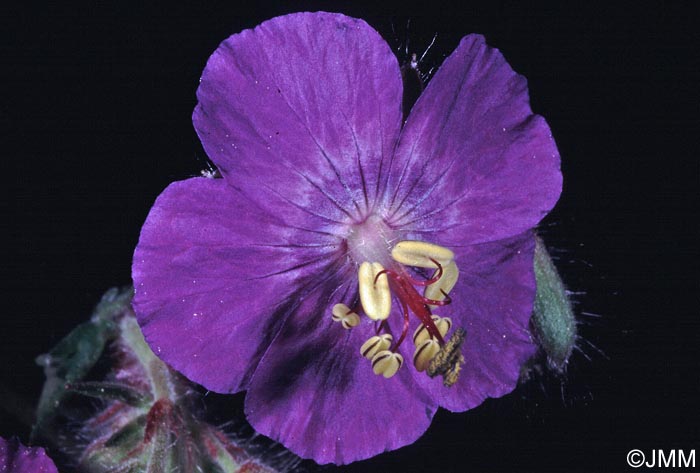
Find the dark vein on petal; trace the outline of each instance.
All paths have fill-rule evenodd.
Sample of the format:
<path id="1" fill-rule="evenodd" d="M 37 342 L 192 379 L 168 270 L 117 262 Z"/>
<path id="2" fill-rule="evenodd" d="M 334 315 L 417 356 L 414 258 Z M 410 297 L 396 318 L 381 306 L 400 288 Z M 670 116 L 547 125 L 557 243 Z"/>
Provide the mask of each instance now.
<path id="1" fill-rule="evenodd" d="M 317 184 L 305 175 L 297 171 L 294 171 L 299 175 L 315 188 L 321 193 L 335 206 L 342 212 L 352 219 L 355 220 L 357 219 L 349 212 L 338 202 L 331 196 L 324 191 L 322 187 Z"/>
<path id="2" fill-rule="evenodd" d="M 256 201 L 250 198 L 242 189 L 235 185 L 231 185 L 232 189 L 236 190 L 240 196 L 248 201 L 256 207 L 256 210 L 260 211 L 263 215 L 270 219 L 269 225 L 272 225 L 286 229 L 291 228 L 296 230 L 338 238 L 343 238 L 338 234 L 321 230 L 312 229 L 289 224 L 286 222 L 278 215 L 270 213 L 267 209 L 259 206 Z"/>
<path id="3" fill-rule="evenodd" d="M 278 271 L 246 279 L 247 280 L 255 280 L 268 278 L 270 277 L 288 273 L 317 263 L 330 257 L 326 254 L 324 254 L 315 258 Z"/>
<path id="4" fill-rule="evenodd" d="M 345 113 L 341 111 L 341 114 L 345 120 L 350 130 L 352 136 L 356 151 L 357 159 L 357 164 L 361 180 L 362 188 L 365 204 L 365 210 L 368 211 L 369 209 L 369 200 L 364 171 L 361 160 L 361 153 L 355 130 Z"/>
<path id="5" fill-rule="evenodd" d="M 282 92 L 275 75 L 273 72 L 274 70 L 271 66 L 271 60 L 266 48 L 261 47 L 260 49 L 264 54 L 267 60 L 268 69 L 270 70 L 270 77 L 275 78 L 274 83 L 276 88 L 280 91 L 279 95 L 282 100 L 290 111 L 306 131 L 309 136 L 320 152 L 335 175 L 341 185 L 345 190 L 348 196 L 353 203 L 357 211 L 361 212 L 358 204 L 354 198 L 348 185 L 344 181 L 339 171 L 335 166 L 325 150 L 318 141 L 306 123 L 291 105 L 285 96 Z"/>
<path id="6" fill-rule="evenodd" d="M 443 171 L 433 182 L 425 193 L 412 205 L 398 216 L 395 218 L 399 222 L 418 208 L 424 201 L 428 199 L 441 182 L 449 173 L 454 164 L 458 160 L 455 156 L 450 162 L 446 170 Z M 411 187 L 408 192 L 394 212 L 391 217 L 393 219 L 395 214 L 401 209 L 406 200 L 422 177 L 426 168 L 424 165 L 418 178 Z"/>
<path id="7" fill-rule="evenodd" d="M 437 229 L 413 229 L 410 231 L 417 233 L 442 233 L 457 227 L 463 226 L 465 223 L 456 223 Z M 457 245 L 451 244 L 450 247 L 468 247 L 472 244 L 464 245 Z"/>
<path id="8" fill-rule="evenodd" d="M 402 214 L 398 219 L 397 225 L 408 225 L 412 223 L 437 214 L 445 210 L 466 198 L 472 194 L 472 189 L 477 188 L 479 184 L 470 186 L 470 188 L 465 189 L 463 193 L 443 206 L 433 210 L 428 213 L 417 216 L 415 219 L 401 224 L 401 219 L 407 216 L 421 204 L 437 186 L 441 178 L 438 178 L 435 182 L 433 187 L 430 188 L 412 208 Z M 472 184 L 477 183 L 484 178 L 472 180 Z M 504 149 L 496 160 L 500 159 L 506 150 Z M 457 159 L 455 158 L 450 165 L 450 168 Z M 441 175 L 445 176 L 446 174 Z"/>
<path id="9" fill-rule="evenodd" d="M 420 140 L 418 139 L 414 141 L 414 142 L 411 148 L 411 152 L 409 154 L 409 158 L 405 162 L 401 172 L 398 180 L 394 188 L 394 191 L 390 202 L 389 207 L 393 209 L 394 205 L 402 184 L 405 175 L 413 160 L 413 155 L 416 148 Z"/>
<path id="10" fill-rule="evenodd" d="M 329 236 L 337 238 L 342 238 L 340 235 L 333 233 L 325 231 L 313 229 L 310 229 L 293 225 L 289 225 L 285 223 L 275 225 L 285 228 L 290 228 L 311 233 Z"/>
<path id="11" fill-rule="evenodd" d="M 425 164 L 421 169 L 419 176 L 415 179 L 407 191 L 399 204 L 395 208 L 392 201 L 392 207 L 393 211 L 388 218 L 389 220 L 393 220 L 396 214 L 401 208 L 405 202 L 410 196 L 420 181 L 425 171 L 426 167 Z"/>
<path id="12" fill-rule="evenodd" d="M 350 248 L 346 247 L 344 252 L 338 254 L 338 258 L 348 257 L 348 256 L 350 253 Z"/>
<path id="13" fill-rule="evenodd" d="M 462 70 L 461 76 L 458 83 L 459 85 L 454 92 L 452 98 L 448 103 L 448 109 L 444 119 L 439 126 L 439 130 L 436 135 L 439 137 L 443 135 L 445 129 L 456 109 L 456 100 L 460 97 L 465 86 L 465 79 L 473 61 L 469 65 L 465 66 Z M 414 159 L 414 153 L 418 143 L 422 140 L 423 134 L 426 128 L 424 125 L 418 139 L 416 139 L 407 160 L 407 166 L 403 168 L 405 170 L 409 163 L 412 163 Z M 424 161 L 423 168 L 425 169 L 428 163 L 432 162 L 434 157 L 438 150 L 438 146 L 434 146 L 430 157 Z M 394 204 L 396 195 L 402 184 L 405 173 L 402 172 L 393 198 L 391 203 L 392 209 Z M 396 213 L 406 199 L 404 198 L 394 213 Z M 423 173 L 422 171 L 416 181 L 419 181 L 422 177 Z M 413 190 L 416 186 L 411 186 L 410 189 Z"/>
<path id="14" fill-rule="evenodd" d="M 309 282 L 300 289 L 303 292 L 308 293 L 312 292 L 320 286 L 326 283 L 334 278 L 339 274 L 344 271 L 348 271 L 348 269 L 345 264 L 344 264 L 336 258 L 330 261 L 328 267 L 333 268 L 334 266 L 338 266 L 329 274 L 324 274 L 324 278 L 311 278 Z M 312 286 L 311 285 L 312 282 L 316 282 L 316 284 Z"/>
<path id="15" fill-rule="evenodd" d="M 461 153 L 456 153 L 445 170 L 437 177 L 429 187 L 427 192 L 423 194 L 419 200 L 410 208 L 397 217 L 396 217 L 399 222 L 406 216 L 411 213 L 423 203 L 432 193 L 437 187 L 440 182 L 447 176 L 459 157 Z M 475 57 L 471 62 L 469 67 L 464 68 L 459 88 L 453 99 L 450 103 L 450 109 L 444 123 L 446 124 L 455 110 L 455 104 L 456 100 L 461 94 L 465 85 L 465 79 L 468 70 L 474 62 Z M 429 158 L 423 166 L 418 181 L 422 177 L 427 167 L 427 163 L 430 162 L 437 152 L 435 149 Z M 469 189 L 464 194 L 452 203 L 454 203 L 469 194 Z M 405 197 L 397 208 L 397 212 L 401 207 L 406 199 Z M 483 72 L 482 75 L 476 82 L 480 81 L 487 72 Z M 499 158 L 504 154 L 503 149 Z M 449 204 L 443 208 L 448 208 Z M 412 186 L 411 190 L 416 187 Z M 445 125 L 442 126 L 443 130 Z M 394 212 L 393 217 L 396 212 Z M 434 211 L 431 215 L 435 213 Z"/>
<path id="16" fill-rule="evenodd" d="M 380 142 L 380 159 L 376 177 L 375 194 L 371 207 L 370 213 L 373 213 L 376 206 L 380 197 L 380 188 L 382 180 L 382 173 L 384 162 L 385 157 L 384 150 L 385 147 L 384 142 L 384 127 L 382 118 L 381 107 L 377 107 L 380 109 L 378 115 Z M 373 83 L 373 89 L 376 93 L 376 90 Z"/>
<path id="17" fill-rule="evenodd" d="M 266 247 L 271 248 L 287 248 L 291 249 L 296 248 L 318 248 L 335 247 L 339 245 L 335 244 L 295 244 L 291 243 L 277 244 L 264 244 L 255 244 L 250 246 Z"/>
<path id="18" fill-rule="evenodd" d="M 454 199 L 444 206 L 421 215 L 412 220 L 405 222 L 400 222 L 395 225 L 410 225 L 430 217 L 445 210 L 453 204 L 459 199 Z"/>
<path id="19" fill-rule="evenodd" d="M 277 195 L 282 199 L 298 209 L 313 216 L 326 221 L 329 222 L 342 225 L 344 223 L 317 213 L 293 201 L 287 197 L 283 195 L 276 190 L 265 184 L 264 186 L 271 192 Z M 335 204 L 335 202 L 324 194 L 323 195 L 331 200 L 331 202 Z M 344 209 L 340 208 L 341 212 Z"/>
<path id="20" fill-rule="evenodd" d="M 281 165 L 291 173 L 297 174 L 299 176 L 310 184 L 335 206 L 349 217 L 352 218 L 354 217 L 338 202 L 334 198 L 324 191 L 322 187 L 314 182 L 307 176 L 292 166 L 285 162 L 281 162 Z M 302 210 L 307 211 L 304 207 L 294 202 L 290 199 L 273 190 L 270 186 L 265 186 L 269 189 L 291 204 Z M 320 215 L 314 215 L 318 217 L 325 219 L 334 223 L 342 224 L 343 222 L 336 221 Z"/>
<path id="21" fill-rule="evenodd" d="M 343 289 L 343 294 L 337 300 L 341 301 L 345 303 L 352 309 L 353 308 L 351 304 L 347 304 L 348 299 L 347 298 L 348 294 L 351 290 L 351 286 L 345 282 L 343 282 L 331 292 L 328 296 L 327 301 L 328 303 L 335 298 L 336 293 Z"/>
<path id="22" fill-rule="evenodd" d="M 388 167 L 386 173 L 386 177 L 383 182 L 383 188 L 380 193 L 382 201 L 386 202 L 387 199 L 386 196 L 389 191 L 390 185 L 389 180 L 390 182 L 392 172 L 391 171 L 394 165 L 394 164 L 401 139 L 399 138 L 394 142 Z M 403 135 L 403 127 L 400 132 L 400 135 Z M 388 205 L 391 207 L 391 204 Z"/>
<path id="23" fill-rule="evenodd" d="M 376 178 L 375 196 L 371 208 L 371 213 L 373 213 L 380 200 L 383 196 L 385 189 L 379 191 L 383 181 L 382 177 L 383 173 L 385 158 L 385 142 L 383 112 L 382 114 L 383 107 L 379 106 L 379 99 L 375 102 L 377 105 L 377 115 L 379 124 L 380 146 L 380 160 Z M 393 162 L 396 146 L 398 142 L 396 138 L 394 145 L 388 170 L 391 170 L 391 162 Z M 377 96 L 376 88 L 376 84 L 372 82 L 373 95 Z M 388 173 L 384 183 L 386 188 L 388 184 Z M 400 136 L 401 127 L 398 131 Z"/>

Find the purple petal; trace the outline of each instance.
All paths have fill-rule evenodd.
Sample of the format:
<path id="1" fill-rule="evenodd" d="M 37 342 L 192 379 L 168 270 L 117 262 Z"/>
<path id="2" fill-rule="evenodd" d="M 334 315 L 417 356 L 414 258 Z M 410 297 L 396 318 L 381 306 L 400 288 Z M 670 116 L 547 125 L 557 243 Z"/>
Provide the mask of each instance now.
<path id="1" fill-rule="evenodd" d="M 362 21 L 331 13 L 298 13 L 268 20 L 255 28 L 232 36 L 221 44 L 209 60 L 202 76 L 198 94 L 199 103 L 193 117 L 195 127 L 208 154 L 229 181 L 261 206 L 294 221 L 308 221 L 310 212 L 316 214 L 319 221 L 343 221 L 361 216 L 374 204 L 378 191 L 380 171 L 390 160 L 400 130 L 402 85 L 397 60 L 379 34 Z"/>
<path id="2" fill-rule="evenodd" d="M 459 281 L 451 293 L 452 304 L 434 310 L 437 315 L 451 317 L 454 328 L 461 327 L 468 332 L 462 350 L 465 361 L 458 383 L 448 389 L 443 387 L 441 378 L 429 379 L 424 373 L 416 373 L 416 380 L 430 393 L 440 406 L 453 411 L 463 411 L 473 408 L 489 397 L 496 398 L 511 392 L 517 384 L 521 367 L 535 352 L 536 347 L 530 336 L 529 325 L 535 294 L 535 283 L 533 263 L 534 251 L 534 236 L 528 231 L 510 239 L 480 244 L 459 250 L 456 254 L 456 261 L 461 271 Z"/>
<path id="3" fill-rule="evenodd" d="M 370 361 L 360 355 L 360 347 L 374 332 L 374 326 L 364 317 L 361 325 L 347 331 L 331 320 L 328 294 L 319 290 L 313 297 L 307 297 L 286 323 L 261 362 L 252 380 L 246 399 L 246 416 L 257 431 L 278 441 L 303 458 L 311 458 L 321 464 L 330 463 L 343 464 L 362 459 L 412 443 L 428 428 L 437 405 L 412 378 L 411 366 L 403 366 L 395 376 L 389 379 L 373 374 Z M 404 364 L 412 362 L 409 357 Z"/>
<path id="4" fill-rule="evenodd" d="M 0 472 L 5 473 L 57 473 L 57 469 L 55 465 L 52 461 L 46 454 L 44 449 L 39 447 L 25 447 L 15 440 L 8 441 L 0 437 Z"/>
<path id="5" fill-rule="evenodd" d="M 327 236 L 284 227 L 239 195 L 221 179 L 195 178 L 171 184 L 157 199 L 144 225 L 134 257 L 133 276 L 135 288 L 134 307 L 146 339 L 155 353 L 189 378 L 217 392 L 234 392 L 244 389 L 252 372 L 286 316 L 285 304 L 291 296 L 300 297 L 300 282 L 307 274 L 320 273 L 333 258 L 334 245 Z"/>
<path id="6" fill-rule="evenodd" d="M 471 35 L 464 38 L 454 53 L 447 58 L 412 110 L 402 134 L 391 172 L 389 202 L 391 219 L 395 225 L 412 227 L 418 233 L 436 233 L 442 245 L 452 247 L 466 244 L 493 241 L 515 235 L 535 226 L 557 201 L 562 186 L 558 152 L 548 126 L 542 117 L 532 114 L 529 104 L 526 79 L 514 73 L 498 50 L 488 47 L 481 36 Z"/>

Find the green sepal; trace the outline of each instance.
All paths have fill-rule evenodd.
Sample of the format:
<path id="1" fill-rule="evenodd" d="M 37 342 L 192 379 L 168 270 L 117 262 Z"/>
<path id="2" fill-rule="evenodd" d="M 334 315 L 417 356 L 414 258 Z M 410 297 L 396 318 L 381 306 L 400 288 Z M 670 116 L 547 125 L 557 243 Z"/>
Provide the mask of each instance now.
<path id="1" fill-rule="evenodd" d="M 197 410 L 199 391 L 184 378 L 172 370 L 152 352 L 144 338 L 131 307 L 132 290 L 113 290 L 106 293 L 89 322 L 82 324 L 69 334 L 52 350 L 37 361 L 44 368 L 47 378 L 39 408 L 39 420 L 34 431 L 45 440 L 54 441 L 57 448 L 75 457 L 76 447 L 80 453 L 76 459 L 79 471 L 89 473 L 163 473 L 174 471 L 197 471 L 203 473 L 239 473 L 246 471 L 261 473 L 275 473 L 255 459 L 218 429 L 199 418 Z M 76 407 L 77 395 L 97 398 L 103 401 L 88 409 L 84 401 Z M 79 436 L 70 436 L 78 430 Z M 91 369 L 97 364 L 101 369 Z M 90 439 L 86 445 L 82 439 Z"/>
<path id="2" fill-rule="evenodd" d="M 113 340 L 117 335 L 117 328 L 115 324 L 115 317 L 129 307 L 132 291 L 121 291 L 115 287 L 104 295 L 96 307 L 90 320 L 79 325 L 58 343 L 49 353 L 41 355 L 36 359 L 36 363 L 43 368 L 46 378 L 36 412 L 36 419 L 32 431 L 32 438 L 36 437 L 46 424 L 55 416 L 57 406 L 61 403 L 67 392 L 66 386 L 84 378 L 101 356 L 108 341 Z"/>
<path id="3" fill-rule="evenodd" d="M 576 342 L 577 334 L 576 322 L 572 306 L 561 278 L 541 238 L 536 236 L 534 265 L 537 287 L 532 320 L 532 324 L 537 340 L 546 354 L 549 366 L 557 371 L 564 371 Z"/>
<path id="4" fill-rule="evenodd" d="M 124 384 L 111 382 L 84 381 L 82 382 L 77 382 L 66 385 L 66 389 L 74 393 L 105 400 L 116 400 L 135 407 L 141 407 L 152 400 L 151 396 L 130 387 Z"/>

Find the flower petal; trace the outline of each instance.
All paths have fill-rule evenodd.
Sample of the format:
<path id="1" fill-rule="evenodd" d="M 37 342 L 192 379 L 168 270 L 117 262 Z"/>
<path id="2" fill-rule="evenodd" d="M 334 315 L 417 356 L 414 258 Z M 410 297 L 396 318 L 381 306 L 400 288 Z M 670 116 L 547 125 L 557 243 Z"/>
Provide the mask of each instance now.
<path id="1" fill-rule="evenodd" d="M 396 375 L 389 379 L 374 374 L 369 360 L 360 355 L 360 346 L 375 333 L 373 324 L 364 317 L 361 324 L 351 330 L 345 330 L 332 320 L 330 313 L 331 304 L 328 295 L 320 291 L 312 297 L 307 297 L 287 321 L 261 362 L 252 380 L 246 399 L 246 417 L 257 431 L 278 441 L 303 458 L 311 458 L 318 463 L 343 464 L 362 459 L 412 443 L 428 428 L 436 408 L 435 403 L 412 378 L 409 357 Z"/>
<path id="2" fill-rule="evenodd" d="M 244 389 L 260 358 L 283 322 L 290 296 L 299 297 L 300 282 L 306 275 L 321 271 L 333 258 L 335 246 L 328 236 L 285 227 L 236 192 L 221 179 L 196 178 L 171 184 L 157 199 L 143 227 L 135 253 L 132 272 L 135 287 L 134 308 L 147 342 L 158 356 L 191 379 L 214 391 L 235 392 Z"/>
<path id="3" fill-rule="evenodd" d="M 450 317 L 453 322 L 452 328 L 463 327 L 468 332 L 462 350 L 465 360 L 458 382 L 449 389 L 443 387 L 441 378 L 430 379 L 422 373 L 416 373 L 416 379 L 433 397 L 441 406 L 453 411 L 463 411 L 473 408 L 489 397 L 500 397 L 512 391 L 518 382 L 521 367 L 535 352 L 536 346 L 530 336 L 529 326 L 535 294 L 535 283 L 533 263 L 534 251 L 534 236 L 528 231 L 510 239 L 476 245 L 460 251 L 457 256 L 457 265 L 464 269 L 457 284 L 451 293 L 452 304 L 434 310 L 437 315 Z"/>
<path id="4" fill-rule="evenodd" d="M 258 204 L 293 219 L 306 219 L 311 210 L 323 219 L 334 221 L 363 214 L 375 202 L 382 166 L 388 166 L 400 129 L 402 86 L 397 60 L 379 34 L 362 21 L 331 13 L 298 13 L 268 20 L 255 28 L 229 37 L 211 56 L 203 73 L 197 95 L 199 102 L 193 117 L 194 124 L 206 151 L 228 180 Z"/>
<path id="5" fill-rule="evenodd" d="M 534 226 L 555 204 L 560 194 L 562 177 L 559 168 L 559 155 L 548 126 L 542 117 L 532 114 L 529 104 L 526 80 L 512 70 L 498 50 L 488 47 L 481 36 L 471 35 L 464 38 L 454 53 L 447 58 L 412 110 L 401 136 L 396 157 L 391 170 L 389 188 L 394 192 L 387 195 L 392 223 L 399 226 L 412 226 L 417 233 L 435 233 L 440 235 L 440 244 L 450 247 L 496 240 L 516 235 Z"/>
<path id="6" fill-rule="evenodd" d="M 46 454 L 44 449 L 39 447 L 26 447 L 22 445 L 17 441 L 8 441 L 0 437 L 0 472 L 7 473 L 57 473 L 57 469 L 53 462 Z"/>

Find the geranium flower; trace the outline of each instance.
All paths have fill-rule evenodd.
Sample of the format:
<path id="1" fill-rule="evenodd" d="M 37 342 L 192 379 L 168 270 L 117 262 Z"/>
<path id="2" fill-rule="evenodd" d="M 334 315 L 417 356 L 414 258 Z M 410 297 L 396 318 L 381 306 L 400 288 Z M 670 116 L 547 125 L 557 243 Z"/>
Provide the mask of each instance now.
<path id="1" fill-rule="evenodd" d="M 43 448 L 37 447 L 26 447 L 15 440 L 8 441 L 0 437 L 0 472 L 5 473 L 57 473 L 57 469 L 55 465 L 52 461 L 46 454 Z"/>
<path id="2" fill-rule="evenodd" d="M 532 229 L 555 203 L 561 188 L 558 153 L 545 120 L 531 113 L 525 80 L 513 72 L 500 53 L 475 35 L 465 37 L 427 86 L 404 125 L 402 121 L 402 81 L 397 60 L 379 34 L 362 21 L 330 13 L 300 13 L 272 19 L 225 40 L 209 59 L 201 79 L 193 121 L 205 149 L 224 179 L 193 178 L 171 184 L 157 199 L 145 223 L 134 256 L 135 309 L 147 341 L 166 362 L 206 388 L 227 394 L 247 389 L 245 414 L 256 430 L 279 441 L 299 455 L 323 463 L 347 463 L 412 443 L 427 429 L 438 406 L 457 412 L 473 408 L 489 397 L 500 397 L 515 388 L 521 366 L 536 350 L 527 327 L 535 294 Z"/>

